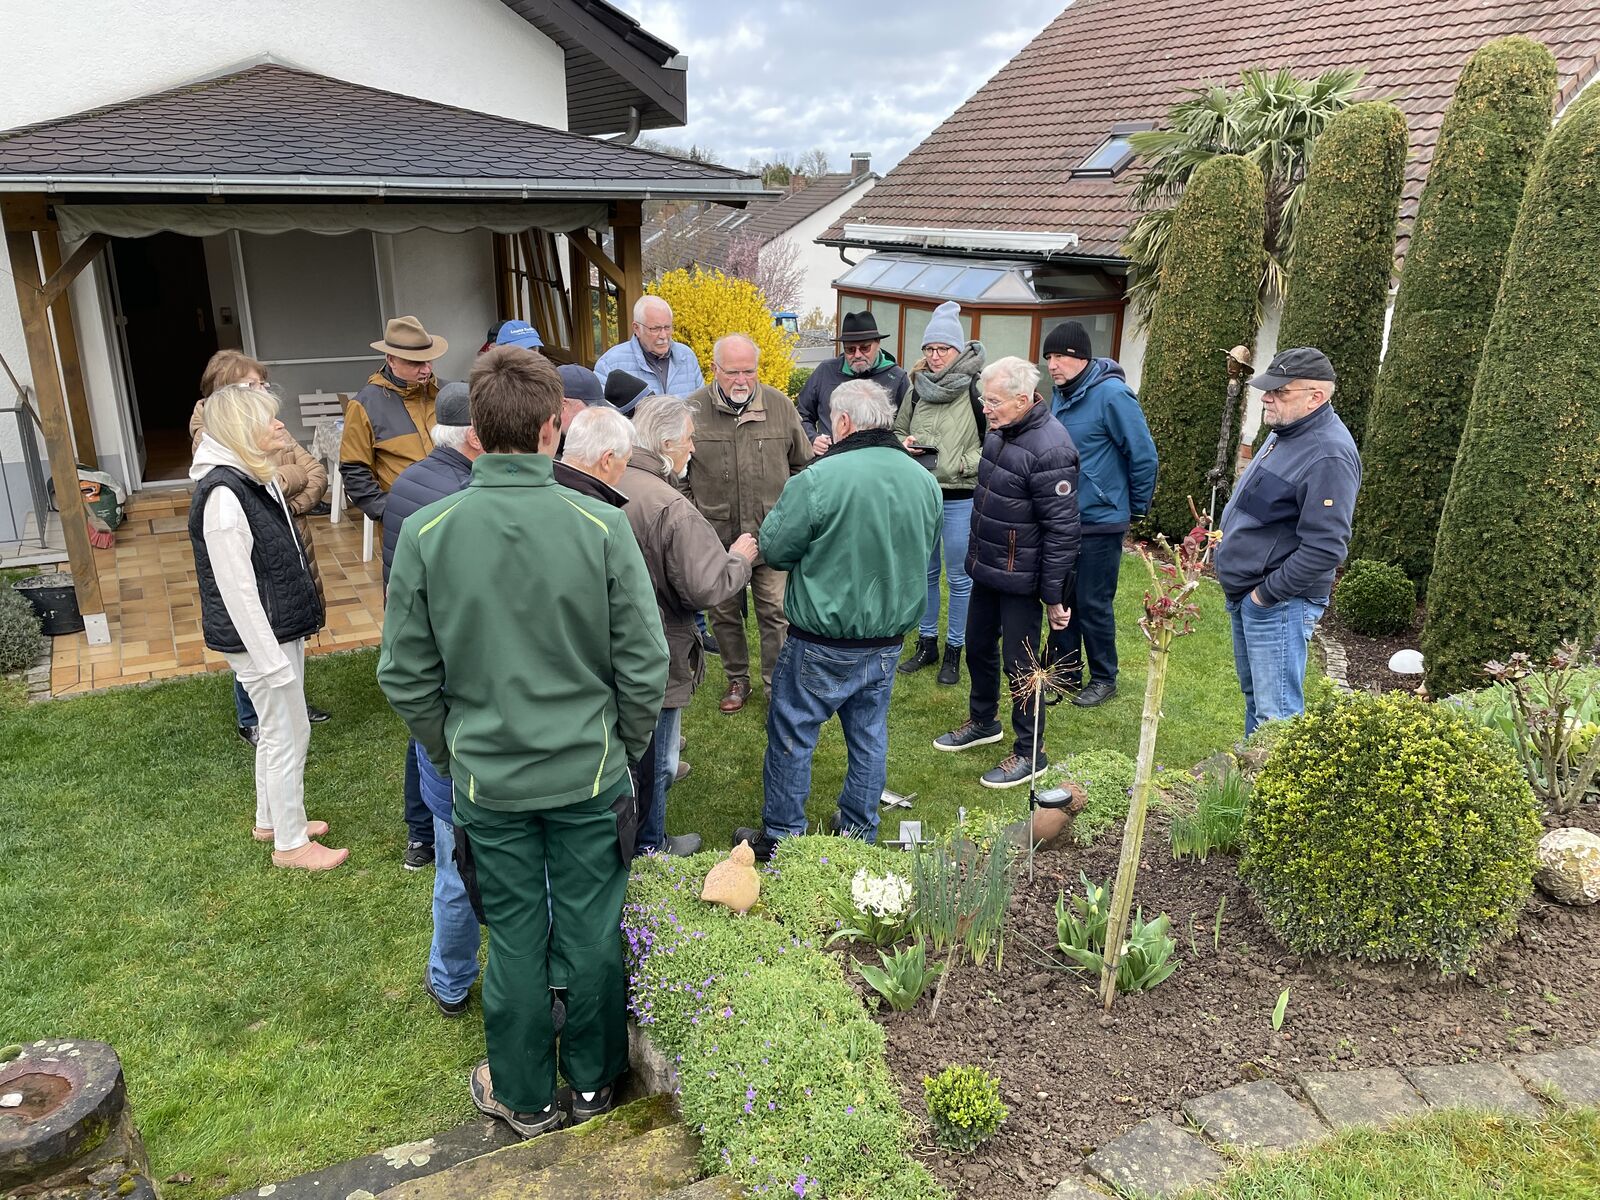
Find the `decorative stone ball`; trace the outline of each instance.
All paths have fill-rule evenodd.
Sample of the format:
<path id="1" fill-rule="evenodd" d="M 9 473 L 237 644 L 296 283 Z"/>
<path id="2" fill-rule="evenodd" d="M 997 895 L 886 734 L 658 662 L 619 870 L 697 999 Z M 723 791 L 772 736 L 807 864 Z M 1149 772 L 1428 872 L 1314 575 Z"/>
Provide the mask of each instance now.
<path id="1" fill-rule="evenodd" d="M 1570 905 L 1589 905 L 1600 902 L 1600 837 L 1584 829 L 1570 827 L 1553 830 L 1543 836 L 1538 847 L 1539 868 L 1535 878 L 1539 887 L 1557 902 Z"/>
<path id="2" fill-rule="evenodd" d="M 712 903 L 722 904 L 738 914 L 744 914 L 758 901 L 760 892 L 760 878 L 755 866 L 755 855 L 748 842 L 742 842 L 729 853 L 728 859 L 714 865 L 704 881 L 701 898 Z"/>

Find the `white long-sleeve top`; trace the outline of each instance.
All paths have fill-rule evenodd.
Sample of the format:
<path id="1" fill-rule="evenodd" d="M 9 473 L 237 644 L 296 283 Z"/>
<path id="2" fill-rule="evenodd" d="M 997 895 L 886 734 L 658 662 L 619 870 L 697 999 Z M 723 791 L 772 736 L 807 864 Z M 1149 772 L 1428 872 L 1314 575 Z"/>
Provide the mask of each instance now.
<path id="1" fill-rule="evenodd" d="M 245 513 L 235 493 L 223 486 L 209 492 L 203 517 L 203 536 L 220 596 L 249 658 L 247 666 L 235 672 L 242 683 L 264 681 L 270 688 L 291 685 L 295 678 L 292 663 L 275 636 L 260 599 L 259 587 L 251 557 L 254 541 Z M 250 473 L 236 454 L 206 433 L 196 448 L 189 476 L 198 482 L 217 466 L 232 467 L 250 478 Z M 264 485 L 278 502 L 293 530 L 293 518 L 276 481 Z"/>

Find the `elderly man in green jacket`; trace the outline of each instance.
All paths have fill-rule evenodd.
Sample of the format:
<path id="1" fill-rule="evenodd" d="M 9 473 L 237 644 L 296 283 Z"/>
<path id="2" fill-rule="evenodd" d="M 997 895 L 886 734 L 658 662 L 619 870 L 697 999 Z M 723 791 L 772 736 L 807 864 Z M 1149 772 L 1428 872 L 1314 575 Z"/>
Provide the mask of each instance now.
<path id="1" fill-rule="evenodd" d="M 791 480 L 761 525 L 758 541 L 763 557 L 776 569 L 790 572 L 784 601 L 789 630 L 776 665 L 768 710 L 762 829 L 737 829 L 734 843 L 748 840 L 759 858 L 769 859 L 778 839 L 805 832 L 812 759 L 821 725 L 837 713 L 846 742 L 848 766 L 834 824 L 839 831 L 871 841 L 876 839 L 879 805 L 886 780 L 888 709 L 901 641 L 922 615 L 927 563 L 942 520 L 941 494 L 933 475 L 902 446 L 891 430 L 895 412 L 885 389 L 867 380 L 851 380 L 839 386 L 831 396 L 831 449 Z"/>
<path id="2" fill-rule="evenodd" d="M 471 1091 L 477 1107 L 528 1137 L 565 1123 L 555 1097 L 557 1062 L 550 987 L 553 967 L 568 989 L 559 1068 L 574 1089 L 573 1120 L 595 1116 L 612 1106 L 613 1085 L 627 1069 L 626 980 L 618 926 L 638 819 L 627 766 L 647 745 L 666 689 L 668 654 L 647 568 L 624 513 L 553 483 L 551 457 L 560 437 L 561 380 L 548 361 L 524 349 L 502 346 L 479 357 L 470 378 L 472 421 L 484 448 L 465 490 L 424 507 L 406 520 L 393 558 L 378 671 L 379 684 L 439 773 L 452 781 L 458 853 L 476 876 L 491 945 L 482 994 L 488 1058 L 472 1072 Z"/>

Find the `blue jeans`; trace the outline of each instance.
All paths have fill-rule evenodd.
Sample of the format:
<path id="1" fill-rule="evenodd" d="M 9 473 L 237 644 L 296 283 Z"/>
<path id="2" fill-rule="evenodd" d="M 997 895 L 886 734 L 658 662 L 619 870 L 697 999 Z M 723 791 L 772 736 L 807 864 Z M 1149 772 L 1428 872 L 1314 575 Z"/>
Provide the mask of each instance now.
<path id="1" fill-rule="evenodd" d="M 883 647 L 833 647 L 795 637 L 792 629 L 778 656 L 769 703 L 763 776 L 765 799 L 763 814 L 765 836 L 772 839 L 803 833 L 806 827 L 805 805 L 811 791 L 812 760 L 821 726 L 836 713 L 839 718 L 847 748 L 847 770 L 838 804 L 842 832 L 872 842 L 876 839 L 880 803 L 887 776 L 888 711 L 900 644 Z"/>
<path id="2" fill-rule="evenodd" d="M 940 590 L 941 565 L 948 577 L 949 608 L 946 626 L 947 646 L 964 647 L 968 607 L 972 584 L 965 568 L 969 542 L 973 503 L 971 499 L 944 501 L 942 531 L 935 543 L 928 567 L 928 588 L 925 608 L 918 635 L 927 639 L 937 636 L 941 597 Z"/>
<path id="3" fill-rule="evenodd" d="M 653 778 L 647 782 L 650 788 L 648 806 L 643 813 L 636 841 L 636 854 L 664 850 L 666 845 L 665 810 L 668 790 L 674 782 L 679 763 L 682 708 L 665 708 L 660 712 L 653 739 Z"/>
<path id="4" fill-rule="evenodd" d="M 424 754 L 418 754 L 420 778 L 432 818 L 435 870 L 433 894 L 433 932 L 427 968 L 430 984 L 440 998 L 450 1003 L 462 999 L 478 976 L 479 927 L 454 858 L 455 830 L 452 822 L 437 815 L 439 811 L 451 812 L 452 782 L 439 776 Z"/>
<path id="5" fill-rule="evenodd" d="M 1263 722 L 1296 716 L 1304 712 L 1304 684 L 1308 647 L 1314 630 L 1328 603 L 1327 597 L 1313 598 L 1295 597 L 1264 608 L 1247 595 L 1239 600 L 1229 600 L 1226 606 L 1230 616 L 1236 669 L 1245 702 L 1245 732 L 1248 737 Z"/>
<path id="6" fill-rule="evenodd" d="M 255 708 L 243 686 L 235 678 L 233 686 L 236 709 L 237 722 L 240 727 L 248 728 L 258 726 L 258 718 Z"/>

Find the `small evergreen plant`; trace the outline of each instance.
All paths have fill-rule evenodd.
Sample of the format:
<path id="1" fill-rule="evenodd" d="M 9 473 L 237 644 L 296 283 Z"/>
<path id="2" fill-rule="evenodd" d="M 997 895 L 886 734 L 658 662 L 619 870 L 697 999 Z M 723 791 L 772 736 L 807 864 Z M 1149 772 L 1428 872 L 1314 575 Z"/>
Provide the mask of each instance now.
<path id="1" fill-rule="evenodd" d="M 1416 587 L 1404 571 L 1392 564 L 1361 559 L 1349 563 L 1332 597 L 1336 616 L 1353 632 L 1366 636 L 1382 637 L 1397 634 L 1411 627 L 1416 615 Z"/>
<path id="2" fill-rule="evenodd" d="M 924 1077 L 925 1098 L 936 1137 L 941 1144 L 960 1153 L 969 1153 L 994 1134 L 1009 1114 L 1000 1096 L 998 1077 L 975 1066 L 950 1065 L 936 1077 Z"/>

